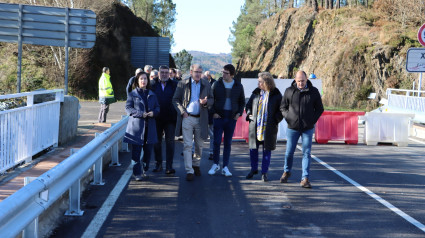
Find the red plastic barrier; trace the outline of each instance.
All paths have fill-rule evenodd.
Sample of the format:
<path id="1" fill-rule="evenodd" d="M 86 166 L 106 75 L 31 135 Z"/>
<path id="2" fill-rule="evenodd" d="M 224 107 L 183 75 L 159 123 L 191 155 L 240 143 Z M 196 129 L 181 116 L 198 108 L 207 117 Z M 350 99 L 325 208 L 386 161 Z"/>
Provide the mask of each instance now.
<path id="1" fill-rule="evenodd" d="M 324 111 L 316 124 L 315 131 L 315 138 L 316 142 L 320 144 L 324 144 L 331 140 L 343 141 L 347 144 L 358 144 L 358 116 L 365 115 L 365 112 L 354 112 L 332 111 Z"/>
<path id="2" fill-rule="evenodd" d="M 243 139 L 247 142 L 248 142 L 249 136 L 249 123 L 250 122 L 246 121 L 246 112 L 244 111 L 242 116 L 239 117 L 237 121 L 232 139 Z"/>

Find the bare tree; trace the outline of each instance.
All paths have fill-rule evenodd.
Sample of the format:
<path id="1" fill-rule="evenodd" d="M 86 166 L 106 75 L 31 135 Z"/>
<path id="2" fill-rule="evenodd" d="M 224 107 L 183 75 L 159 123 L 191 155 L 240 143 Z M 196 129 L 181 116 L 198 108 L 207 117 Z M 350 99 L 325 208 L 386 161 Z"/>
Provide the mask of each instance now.
<path id="1" fill-rule="evenodd" d="M 289 0 L 288 4 L 288 8 L 293 8 L 294 6 L 294 0 Z"/>
<path id="2" fill-rule="evenodd" d="M 315 12 L 318 12 L 319 8 L 318 10 L 318 4 L 317 0 L 311 0 L 313 7 Z"/>

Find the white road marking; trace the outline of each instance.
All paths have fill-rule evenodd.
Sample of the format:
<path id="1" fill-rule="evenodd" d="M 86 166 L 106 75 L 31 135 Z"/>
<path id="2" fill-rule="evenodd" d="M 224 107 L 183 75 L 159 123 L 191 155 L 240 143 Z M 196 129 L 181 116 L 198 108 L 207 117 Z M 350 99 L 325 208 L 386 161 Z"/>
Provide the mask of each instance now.
<path id="1" fill-rule="evenodd" d="M 132 168 L 131 162 L 129 166 L 113 189 L 110 193 L 108 197 L 91 222 L 87 228 L 81 238 L 89 238 L 96 237 L 99 231 L 109 214 L 111 210 L 114 206 L 121 193 L 125 187 L 133 173 Z"/>
<path id="2" fill-rule="evenodd" d="M 410 223 L 418 228 L 424 232 L 425 232 L 425 225 L 421 223 L 407 214 L 402 211 L 376 194 L 371 191 L 358 183 L 347 176 L 321 160 L 317 157 L 313 155 L 310 156 L 316 161 L 342 178 L 370 196 L 395 213 L 403 218 Z M 302 151 L 302 147 L 301 147 L 297 145 L 297 148 Z"/>
<path id="3" fill-rule="evenodd" d="M 408 139 L 418 143 L 425 144 L 425 142 L 411 138 Z"/>

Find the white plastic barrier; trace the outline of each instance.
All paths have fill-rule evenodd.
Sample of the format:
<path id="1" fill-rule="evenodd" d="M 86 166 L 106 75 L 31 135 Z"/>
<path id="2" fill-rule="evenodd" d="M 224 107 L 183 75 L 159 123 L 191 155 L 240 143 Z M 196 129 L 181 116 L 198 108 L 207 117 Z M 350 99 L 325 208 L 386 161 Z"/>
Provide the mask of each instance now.
<path id="1" fill-rule="evenodd" d="M 408 140 L 410 121 L 415 115 L 414 114 L 396 113 L 387 113 L 371 112 L 367 112 L 365 116 L 361 116 L 358 118 L 365 121 L 364 142 L 368 145 L 377 145 L 378 142 L 392 143 L 398 146 L 408 146 Z"/>

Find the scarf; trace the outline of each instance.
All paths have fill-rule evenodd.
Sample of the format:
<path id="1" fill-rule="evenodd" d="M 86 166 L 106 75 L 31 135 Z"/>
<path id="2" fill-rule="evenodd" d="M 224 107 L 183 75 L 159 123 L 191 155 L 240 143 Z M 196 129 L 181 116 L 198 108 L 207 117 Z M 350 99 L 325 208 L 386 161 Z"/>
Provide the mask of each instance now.
<path id="1" fill-rule="evenodd" d="M 269 92 L 267 91 L 263 91 L 263 89 L 260 93 L 260 97 L 258 105 L 257 120 L 257 140 L 260 141 L 264 141 L 264 136 L 267 123 L 267 113 L 268 115 L 267 108 L 269 96 Z"/>

